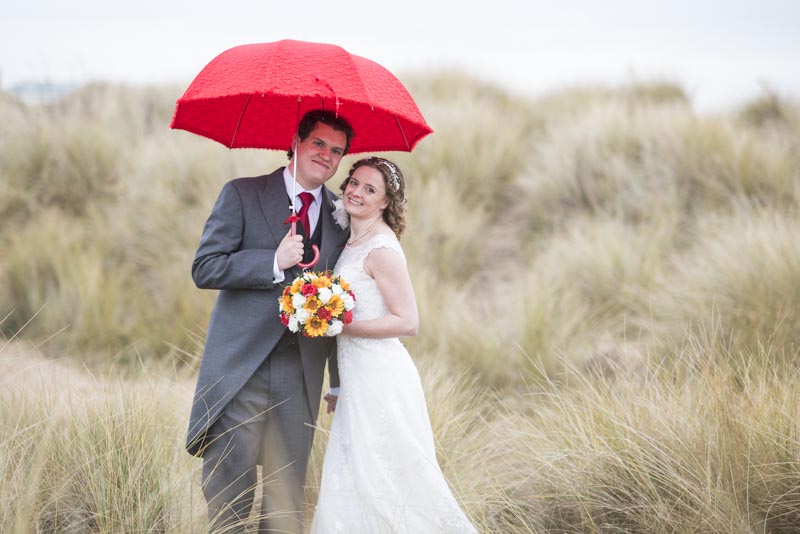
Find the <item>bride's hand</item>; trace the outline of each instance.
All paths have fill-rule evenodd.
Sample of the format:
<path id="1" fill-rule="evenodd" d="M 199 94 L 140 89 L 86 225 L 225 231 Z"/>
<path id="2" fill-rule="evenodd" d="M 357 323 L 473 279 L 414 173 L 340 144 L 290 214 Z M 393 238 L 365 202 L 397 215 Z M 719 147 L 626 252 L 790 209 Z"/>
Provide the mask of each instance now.
<path id="1" fill-rule="evenodd" d="M 327 413 L 331 413 L 335 411 L 336 405 L 339 396 L 328 393 L 323 397 L 327 405 Z"/>

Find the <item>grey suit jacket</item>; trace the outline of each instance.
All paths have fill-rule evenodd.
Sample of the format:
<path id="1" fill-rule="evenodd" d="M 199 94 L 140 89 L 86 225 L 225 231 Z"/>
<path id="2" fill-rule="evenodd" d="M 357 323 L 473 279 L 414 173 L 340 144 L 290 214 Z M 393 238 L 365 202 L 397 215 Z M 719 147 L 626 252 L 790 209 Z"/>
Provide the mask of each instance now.
<path id="1" fill-rule="evenodd" d="M 211 315 L 190 420 L 186 446 L 190 453 L 201 456 L 208 430 L 227 404 L 269 355 L 286 329 L 279 321 L 278 297 L 283 289 L 281 284 L 273 285 L 273 262 L 276 249 L 291 226 L 283 222 L 291 215 L 281 167 L 270 175 L 236 179 L 225 184 L 206 223 L 192 267 L 193 278 L 198 288 L 220 290 Z M 320 397 L 325 363 L 328 358 L 332 386 L 338 386 L 334 338 L 311 339 L 300 336 L 299 344 L 312 420 L 316 420 Z M 313 270 L 333 269 L 349 234 L 335 223 L 332 217 L 334 194 L 324 186 L 318 225 L 321 224 L 320 260 Z M 295 267 L 286 272 L 285 284 L 290 284 L 300 270 Z"/>

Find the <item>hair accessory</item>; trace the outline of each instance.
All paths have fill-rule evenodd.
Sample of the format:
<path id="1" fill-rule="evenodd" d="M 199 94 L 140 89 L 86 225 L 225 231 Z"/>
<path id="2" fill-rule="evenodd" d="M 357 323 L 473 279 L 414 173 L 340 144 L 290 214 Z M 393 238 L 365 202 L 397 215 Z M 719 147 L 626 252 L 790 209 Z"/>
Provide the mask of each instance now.
<path id="1" fill-rule="evenodd" d="M 400 182 L 398 173 L 397 169 L 395 165 L 389 161 L 381 158 L 379 158 L 377 162 L 378 164 L 382 164 L 386 167 L 390 174 L 389 183 L 393 191 L 397 192 L 400 187 Z"/>

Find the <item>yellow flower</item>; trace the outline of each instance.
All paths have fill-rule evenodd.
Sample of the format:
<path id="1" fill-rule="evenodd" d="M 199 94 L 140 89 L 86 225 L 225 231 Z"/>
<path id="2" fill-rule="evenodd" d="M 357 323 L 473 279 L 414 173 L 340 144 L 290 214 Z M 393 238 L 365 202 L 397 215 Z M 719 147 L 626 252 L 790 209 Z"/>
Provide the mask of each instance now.
<path id="1" fill-rule="evenodd" d="M 327 276 L 320 276 L 313 282 L 315 286 L 319 289 L 320 288 L 330 287 L 331 285 L 331 281 L 329 277 Z"/>
<path id="2" fill-rule="evenodd" d="M 305 329 L 305 333 L 310 337 L 318 337 L 324 335 L 327 330 L 328 326 L 327 322 L 315 316 L 311 318 L 306 322 Z"/>
<path id="3" fill-rule="evenodd" d="M 291 293 L 298 293 L 304 284 L 305 283 L 302 277 L 297 277 L 294 281 L 290 289 Z"/>
<path id="4" fill-rule="evenodd" d="M 303 307 L 307 310 L 312 313 L 317 312 L 315 311 L 321 307 L 321 303 L 316 296 L 308 296 Z"/>
<path id="5" fill-rule="evenodd" d="M 349 283 L 343 279 L 340 279 L 339 284 L 342 289 L 346 291 L 350 291 L 351 289 L 351 287 Z"/>
<path id="6" fill-rule="evenodd" d="M 294 312 L 294 307 L 292 303 L 292 299 L 291 295 L 283 295 L 280 302 L 281 306 L 281 310 L 285 312 L 290 314 Z"/>
<path id="7" fill-rule="evenodd" d="M 326 306 L 334 317 L 338 317 L 344 310 L 345 306 L 343 301 L 339 295 L 333 295 L 330 299 Z"/>

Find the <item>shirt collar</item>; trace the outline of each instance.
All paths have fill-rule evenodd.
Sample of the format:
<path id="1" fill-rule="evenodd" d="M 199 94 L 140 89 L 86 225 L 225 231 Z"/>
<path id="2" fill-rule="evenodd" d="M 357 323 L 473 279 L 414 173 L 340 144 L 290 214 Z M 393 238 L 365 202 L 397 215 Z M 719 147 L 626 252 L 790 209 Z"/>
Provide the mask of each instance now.
<path id="1" fill-rule="evenodd" d="M 312 190 L 305 190 L 298 182 L 295 187 L 293 184 L 294 179 L 290 173 L 288 167 L 284 167 L 283 178 L 287 194 L 291 199 L 293 188 L 297 197 L 302 192 L 310 192 L 314 197 L 316 206 L 319 206 L 322 193 L 322 185 Z M 299 211 L 299 204 L 297 207 Z"/>

